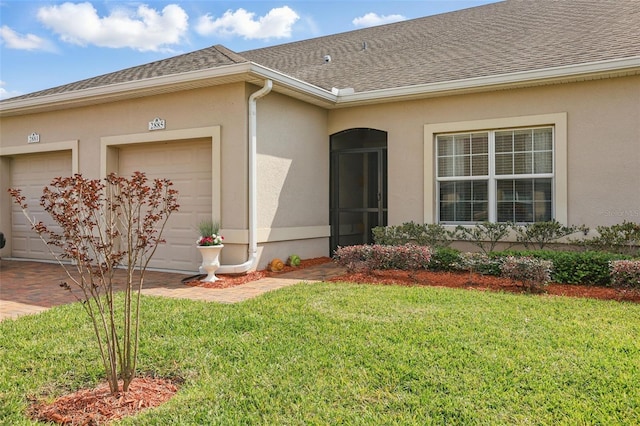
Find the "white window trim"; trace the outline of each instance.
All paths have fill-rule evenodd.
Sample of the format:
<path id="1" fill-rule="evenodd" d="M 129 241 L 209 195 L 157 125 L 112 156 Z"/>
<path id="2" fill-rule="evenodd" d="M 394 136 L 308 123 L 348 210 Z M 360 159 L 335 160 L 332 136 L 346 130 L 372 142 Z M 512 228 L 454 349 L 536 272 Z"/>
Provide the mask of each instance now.
<path id="1" fill-rule="evenodd" d="M 567 189 L 568 185 L 567 150 L 567 112 L 561 113 L 467 121 L 428 124 L 424 124 L 424 200 L 423 217 L 424 223 L 435 223 L 438 217 L 437 210 L 436 150 L 436 135 L 443 133 L 453 133 L 478 132 L 523 127 L 535 127 L 552 126 L 554 130 L 554 146 L 553 195 L 554 217 L 559 223 L 568 224 L 568 196 Z M 518 178 L 525 177 L 518 174 Z M 536 174 L 535 177 L 544 177 Z"/>

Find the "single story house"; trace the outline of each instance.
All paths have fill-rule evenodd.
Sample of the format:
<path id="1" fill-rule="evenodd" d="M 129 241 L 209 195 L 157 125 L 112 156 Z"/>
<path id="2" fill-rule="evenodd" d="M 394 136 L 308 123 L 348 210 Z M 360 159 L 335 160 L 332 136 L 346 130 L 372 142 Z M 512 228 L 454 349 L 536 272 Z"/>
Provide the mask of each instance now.
<path id="1" fill-rule="evenodd" d="M 297 254 L 304 258 L 330 255 L 337 246 L 372 242 L 371 228 L 411 221 L 452 225 L 489 221 L 533 222 L 555 219 L 564 224 L 596 226 L 640 220 L 640 6 L 637 0 L 510 0 L 438 15 L 238 53 L 219 45 L 0 102 L 0 228 L 7 239 L 2 258 L 50 259 L 47 253 L 9 198 L 7 187 L 23 188 L 37 217 L 40 191 L 54 177 L 78 172 L 93 179 L 115 171 L 126 176 L 137 170 L 172 180 L 180 193 L 180 212 L 172 217 L 165 233 L 167 243 L 156 255 L 152 268 L 195 272 L 201 260 L 195 247 L 198 222 L 210 217 L 221 222 L 225 243 L 221 272 L 240 272 L 263 267 L 273 258 Z"/>

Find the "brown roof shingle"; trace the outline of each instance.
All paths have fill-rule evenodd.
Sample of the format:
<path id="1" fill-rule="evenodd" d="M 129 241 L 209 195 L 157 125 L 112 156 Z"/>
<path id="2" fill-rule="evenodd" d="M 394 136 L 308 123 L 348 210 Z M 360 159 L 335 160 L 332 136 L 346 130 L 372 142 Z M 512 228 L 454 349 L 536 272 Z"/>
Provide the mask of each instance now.
<path id="1" fill-rule="evenodd" d="M 447 81 L 532 70 L 636 56 L 640 56 L 640 0 L 509 0 L 465 10 L 266 48 L 242 52 L 247 59 L 326 89 L 352 87 L 356 92 Z M 323 55 L 331 55 L 331 62 L 324 64 Z"/>
<path id="2" fill-rule="evenodd" d="M 21 96 L 12 99 L 23 99 L 68 92 L 91 88 L 100 87 L 121 83 L 140 80 L 198 70 L 246 62 L 245 58 L 221 45 L 216 45 L 207 48 L 177 56 L 133 67 L 91 78 Z"/>

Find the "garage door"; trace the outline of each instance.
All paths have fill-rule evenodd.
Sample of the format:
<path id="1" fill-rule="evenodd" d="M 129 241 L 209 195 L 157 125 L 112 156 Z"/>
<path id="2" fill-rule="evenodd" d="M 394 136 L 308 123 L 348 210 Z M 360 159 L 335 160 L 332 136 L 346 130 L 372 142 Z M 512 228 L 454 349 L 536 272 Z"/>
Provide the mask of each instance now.
<path id="1" fill-rule="evenodd" d="M 27 201 L 31 217 L 35 217 L 36 221 L 41 221 L 49 226 L 53 226 L 53 221 L 40 205 L 40 198 L 44 187 L 50 184 L 52 179 L 59 176 L 65 177 L 72 175 L 72 158 L 71 151 L 59 151 L 55 152 L 32 154 L 27 154 L 14 157 L 11 162 L 11 181 L 13 187 L 20 188 Z M 12 257 L 45 260 L 49 260 L 53 258 L 46 246 L 32 229 L 20 209 L 14 204 L 12 208 Z M 55 230 L 60 228 L 51 227 Z"/>
<path id="2" fill-rule="evenodd" d="M 169 269 L 196 273 L 201 262 L 201 258 L 195 247 L 195 242 L 198 237 L 198 223 L 211 217 L 212 190 L 211 145 L 210 139 L 138 144 L 119 148 L 119 172 L 121 176 L 129 176 L 135 171 L 145 172 L 148 178 L 168 178 L 174 183 L 174 187 L 178 192 L 179 211 L 171 216 L 163 234 L 167 243 L 159 246 L 149 266 L 153 268 Z"/>

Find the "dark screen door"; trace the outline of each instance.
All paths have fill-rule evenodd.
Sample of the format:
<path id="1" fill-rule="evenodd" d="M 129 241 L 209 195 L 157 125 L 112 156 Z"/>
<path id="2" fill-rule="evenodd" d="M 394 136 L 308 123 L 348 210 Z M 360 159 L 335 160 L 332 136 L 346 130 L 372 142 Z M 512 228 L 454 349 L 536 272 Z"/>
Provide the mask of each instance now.
<path id="1" fill-rule="evenodd" d="M 372 229 L 378 226 L 385 226 L 387 222 L 387 184 L 386 173 L 387 167 L 386 132 L 369 129 L 353 129 L 331 136 L 331 253 L 339 246 L 366 244 L 373 243 Z"/>

